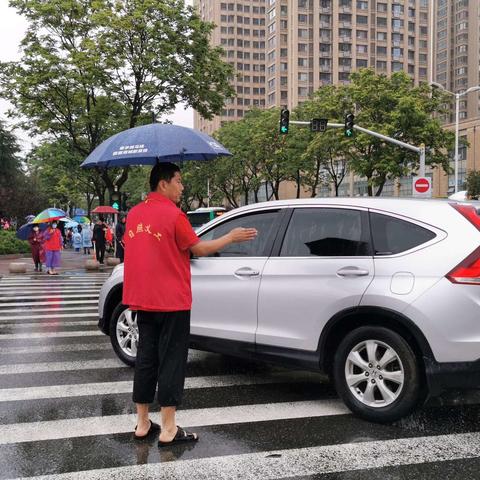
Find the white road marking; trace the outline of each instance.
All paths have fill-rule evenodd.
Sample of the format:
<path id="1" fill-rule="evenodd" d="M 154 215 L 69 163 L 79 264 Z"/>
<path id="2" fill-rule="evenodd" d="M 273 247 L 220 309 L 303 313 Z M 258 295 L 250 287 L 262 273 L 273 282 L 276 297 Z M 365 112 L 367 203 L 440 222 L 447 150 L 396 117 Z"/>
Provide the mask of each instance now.
<path id="1" fill-rule="evenodd" d="M 20 339 L 48 338 L 74 337 L 93 336 L 105 336 L 102 332 L 94 330 L 90 331 L 80 330 L 82 331 L 62 332 L 53 332 L 37 333 L 39 332 L 16 334 L 0 334 L 0 340 L 13 339 L 11 340 Z"/>
<path id="2" fill-rule="evenodd" d="M 349 412 L 339 400 L 323 400 L 319 401 L 293 402 L 261 404 L 201 409 L 183 410 L 178 412 L 178 423 L 187 427 L 211 425 L 231 424 L 311 417 L 348 414 Z M 0 425 L 0 444 L 6 444 L 57 439 L 85 437 L 85 436 L 114 434 L 132 432 L 135 425 L 136 415 L 132 414 L 116 415 L 37 422 Z"/>

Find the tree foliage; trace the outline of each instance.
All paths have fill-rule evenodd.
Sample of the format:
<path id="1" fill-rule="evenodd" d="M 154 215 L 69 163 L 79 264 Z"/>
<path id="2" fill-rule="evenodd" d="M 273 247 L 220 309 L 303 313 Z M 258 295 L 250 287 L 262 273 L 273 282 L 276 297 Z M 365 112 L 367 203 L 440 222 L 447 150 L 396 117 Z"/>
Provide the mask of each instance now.
<path id="1" fill-rule="evenodd" d="M 471 171 L 467 176 L 467 182 L 466 180 L 467 188 L 467 193 L 470 198 L 478 200 L 480 197 L 480 172 L 476 171 Z"/>
<path id="2" fill-rule="evenodd" d="M 390 77 L 375 74 L 372 70 L 364 69 L 352 74 L 349 85 L 325 86 L 314 93 L 311 98 L 292 111 L 290 120 L 310 120 L 314 118 L 326 118 L 332 123 L 340 124 L 343 128 L 329 128 L 324 133 L 312 133 L 309 129 L 292 124 L 288 135 L 279 135 L 279 109 L 252 110 L 240 121 L 225 124 L 216 133 L 217 138 L 233 153 L 232 157 L 216 160 L 209 176 L 231 206 L 258 200 L 258 193 L 263 185 L 268 185 L 269 198 L 278 198 L 281 184 L 293 180 L 297 185 L 297 198 L 302 192 L 314 197 L 322 186 L 331 185 L 337 195 L 341 184 L 349 171 L 367 180 L 369 195 L 380 195 L 387 181 L 416 173 L 419 167 L 418 154 L 383 141 L 370 135 L 356 132 L 353 138 L 345 137 L 343 127 L 345 114 L 355 112 L 355 124 L 404 142 L 417 146 L 423 143 L 427 146 L 426 164 L 435 167 L 439 166 L 449 171 L 448 151 L 453 147 L 454 135 L 443 129 L 436 115 L 444 112 L 446 96 L 425 84 L 415 87 L 409 76 L 402 72 L 396 73 Z"/>
<path id="3" fill-rule="evenodd" d="M 180 101 L 194 108 L 207 118 L 220 112 L 225 98 L 234 94 L 228 80 L 232 73 L 232 68 L 221 60 L 221 49 L 209 46 L 209 38 L 214 26 L 201 20 L 193 8 L 186 6 L 183 0 L 10 0 L 10 4 L 29 20 L 28 30 L 22 42 L 22 57 L 20 61 L 0 64 L 0 93 L 16 107 L 11 113 L 19 118 L 22 126 L 33 134 L 47 136 L 49 144 L 55 141 L 68 142 L 68 148 L 76 162 L 75 167 L 105 139 L 116 132 L 149 122 L 151 111 L 160 116 L 171 111 Z M 115 187 L 120 188 L 128 179 L 129 167 L 118 169 L 100 170 L 90 178 L 96 191 L 100 191 L 102 182 L 111 193 Z"/>
<path id="4" fill-rule="evenodd" d="M 38 178 L 34 175 L 30 175 L 24 167 L 21 160 L 20 151 L 16 137 L 13 133 L 6 128 L 4 122 L 0 121 L 0 217 L 18 218 L 21 225 L 25 216 L 34 212 L 38 212 L 46 200 L 38 183 Z"/>

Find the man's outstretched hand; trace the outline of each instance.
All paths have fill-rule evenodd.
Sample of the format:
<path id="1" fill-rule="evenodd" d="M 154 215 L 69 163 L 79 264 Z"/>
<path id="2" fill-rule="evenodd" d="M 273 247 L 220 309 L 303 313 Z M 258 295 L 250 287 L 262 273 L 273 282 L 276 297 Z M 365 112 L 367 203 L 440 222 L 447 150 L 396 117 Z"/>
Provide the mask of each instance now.
<path id="1" fill-rule="evenodd" d="M 258 231 L 254 228 L 248 228 L 238 227 L 233 229 L 229 233 L 230 239 L 232 243 L 237 243 L 249 241 L 253 240 L 256 238 Z"/>

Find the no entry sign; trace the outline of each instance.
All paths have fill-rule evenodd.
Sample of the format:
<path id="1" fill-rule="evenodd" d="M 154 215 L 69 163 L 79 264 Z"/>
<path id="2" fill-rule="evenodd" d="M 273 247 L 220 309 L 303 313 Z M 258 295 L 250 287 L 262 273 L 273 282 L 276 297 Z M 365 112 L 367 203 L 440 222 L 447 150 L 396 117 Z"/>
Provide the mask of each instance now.
<path id="1" fill-rule="evenodd" d="M 413 197 L 426 197 L 430 198 L 432 193 L 431 184 L 431 179 L 428 177 L 413 177 Z"/>

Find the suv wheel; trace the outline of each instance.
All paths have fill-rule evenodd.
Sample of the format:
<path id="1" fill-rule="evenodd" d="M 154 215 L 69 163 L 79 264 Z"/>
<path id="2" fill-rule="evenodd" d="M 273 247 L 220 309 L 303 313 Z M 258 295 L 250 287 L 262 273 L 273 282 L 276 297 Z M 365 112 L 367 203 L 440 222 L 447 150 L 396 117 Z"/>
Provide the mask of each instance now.
<path id="1" fill-rule="evenodd" d="M 420 399 L 420 369 L 415 354 L 402 336 L 386 328 L 370 326 L 366 326 L 354 330 L 347 335 L 340 344 L 335 355 L 333 370 L 335 386 L 338 394 L 353 413 L 367 420 L 377 422 L 392 422 L 412 412 Z"/>
<path id="2" fill-rule="evenodd" d="M 118 357 L 125 363 L 130 366 L 134 366 L 136 357 L 139 334 L 136 320 L 137 312 L 130 310 L 124 304 L 119 304 L 113 312 L 110 322 L 110 339 L 114 350 Z"/>

